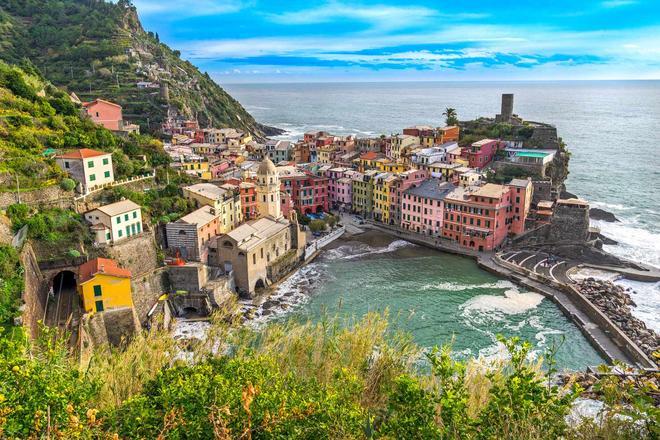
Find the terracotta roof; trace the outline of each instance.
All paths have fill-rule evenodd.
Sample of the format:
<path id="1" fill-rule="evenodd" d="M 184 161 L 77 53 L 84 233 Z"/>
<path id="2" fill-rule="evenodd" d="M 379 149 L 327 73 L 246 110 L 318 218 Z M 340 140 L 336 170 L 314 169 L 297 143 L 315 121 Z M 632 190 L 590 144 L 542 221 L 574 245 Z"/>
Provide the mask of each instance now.
<path id="1" fill-rule="evenodd" d="M 114 260 L 102 258 L 96 258 L 85 263 L 79 266 L 78 270 L 79 272 L 79 279 L 81 284 L 91 280 L 96 274 L 101 273 L 122 278 L 130 278 L 131 274 L 130 270 L 120 268 Z"/>
<path id="2" fill-rule="evenodd" d="M 376 152 L 370 151 L 360 156 L 360 159 L 365 160 L 373 160 L 380 157 L 380 155 Z"/>
<path id="3" fill-rule="evenodd" d="M 84 148 L 72 151 L 56 156 L 57 158 L 70 159 L 83 159 L 107 155 L 111 154 L 111 153 L 95 150 Z"/>
<path id="4" fill-rule="evenodd" d="M 98 102 L 104 103 L 121 108 L 121 105 L 108 101 L 101 99 L 96 99 L 96 100 L 88 102 L 85 102 L 82 104 L 85 108 L 94 104 Z"/>

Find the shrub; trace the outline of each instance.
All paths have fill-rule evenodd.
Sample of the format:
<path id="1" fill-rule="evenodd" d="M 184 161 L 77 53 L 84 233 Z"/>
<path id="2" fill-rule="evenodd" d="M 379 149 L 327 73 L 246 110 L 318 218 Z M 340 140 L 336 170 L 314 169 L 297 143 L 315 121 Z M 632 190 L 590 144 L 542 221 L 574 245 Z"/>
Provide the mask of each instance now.
<path id="1" fill-rule="evenodd" d="M 60 185 L 61 189 L 65 190 L 66 191 L 73 191 L 76 186 L 76 182 L 72 179 L 68 178 L 65 178 L 61 180 Z"/>
<path id="2" fill-rule="evenodd" d="M 320 232 L 325 230 L 326 228 L 326 223 L 322 220 L 314 219 L 316 220 L 313 220 L 309 223 L 309 227 L 312 232 Z"/>

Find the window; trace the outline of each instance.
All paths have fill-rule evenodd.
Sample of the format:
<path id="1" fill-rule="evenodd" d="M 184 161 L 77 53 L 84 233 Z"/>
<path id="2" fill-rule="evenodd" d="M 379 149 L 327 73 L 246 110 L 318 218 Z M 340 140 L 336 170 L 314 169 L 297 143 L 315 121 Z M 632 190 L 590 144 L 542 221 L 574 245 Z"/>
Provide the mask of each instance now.
<path id="1" fill-rule="evenodd" d="M 112 233 L 108 232 L 106 234 L 106 240 L 110 240 L 111 238 L 111 234 Z"/>
<path id="2" fill-rule="evenodd" d="M 90 180 L 91 181 L 95 181 L 96 179 L 95 174 L 91 174 L 90 177 L 89 181 Z"/>
<path id="3" fill-rule="evenodd" d="M 130 225 L 127 225 L 126 228 L 126 235 L 129 236 L 131 235 L 131 232 Z"/>
<path id="4" fill-rule="evenodd" d="M 109 160 L 108 158 L 104 158 L 102 161 L 103 165 L 107 165 L 109 164 Z"/>
<path id="5" fill-rule="evenodd" d="M 102 286 L 100 285 L 94 285 L 93 288 L 94 295 L 95 297 L 99 297 L 102 296 Z"/>
<path id="6" fill-rule="evenodd" d="M 118 230 L 118 236 L 120 239 L 123 235 L 122 231 L 120 230 Z"/>
<path id="7" fill-rule="evenodd" d="M 134 219 L 137 218 L 137 211 L 134 211 L 133 213 L 133 217 Z"/>
<path id="8" fill-rule="evenodd" d="M 124 215 L 124 220 L 127 221 L 129 220 L 129 215 L 127 214 Z"/>
<path id="9" fill-rule="evenodd" d="M 104 173 L 104 177 L 106 178 L 110 178 L 110 171 L 105 171 Z"/>
<path id="10" fill-rule="evenodd" d="M 93 168 L 94 166 L 94 162 L 95 161 L 91 160 L 89 162 L 88 160 L 87 166 L 88 164 L 88 168 Z"/>
<path id="11" fill-rule="evenodd" d="M 64 165 L 66 169 L 69 169 L 70 168 L 70 164 L 67 160 L 65 163 L 64 161 Z"/>
<path id="12" fill-rule="evenodd" d="M 119 216 L 118 215 L 116 223 L 119 224 L 121 223 L 121 217 Z"/>

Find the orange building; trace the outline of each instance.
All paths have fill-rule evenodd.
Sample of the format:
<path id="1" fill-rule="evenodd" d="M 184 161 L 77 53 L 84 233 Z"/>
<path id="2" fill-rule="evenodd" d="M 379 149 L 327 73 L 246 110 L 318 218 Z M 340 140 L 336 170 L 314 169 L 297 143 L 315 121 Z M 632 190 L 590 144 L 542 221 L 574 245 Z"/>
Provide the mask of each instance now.
<path id="1" fill-rule="evenodd" d="M 123 129 L 123 121 L 122 108 L 120 105 L 107 101 L 99 99 L 94 100 L 94 101 L 83 103 L 83 107 L 90 118 L 96 123 L 110 130 L 119 131 Z"/>

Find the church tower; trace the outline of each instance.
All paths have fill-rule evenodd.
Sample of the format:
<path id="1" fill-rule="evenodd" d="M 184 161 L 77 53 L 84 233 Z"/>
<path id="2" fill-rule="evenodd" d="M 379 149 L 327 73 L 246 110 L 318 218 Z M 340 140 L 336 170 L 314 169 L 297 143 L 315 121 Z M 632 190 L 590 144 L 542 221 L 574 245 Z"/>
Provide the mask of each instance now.
<path id="1" fill-rule="evenodd" d="M 280 185 L 279 176 L 276 168 L 272 161 L 266 155 L 260 164 L 257 173 L 257 185 L 256 190 L 258 206 L 258 211 L 261 218 L 269 216 L 275 219 L 281 219 Z"/>

